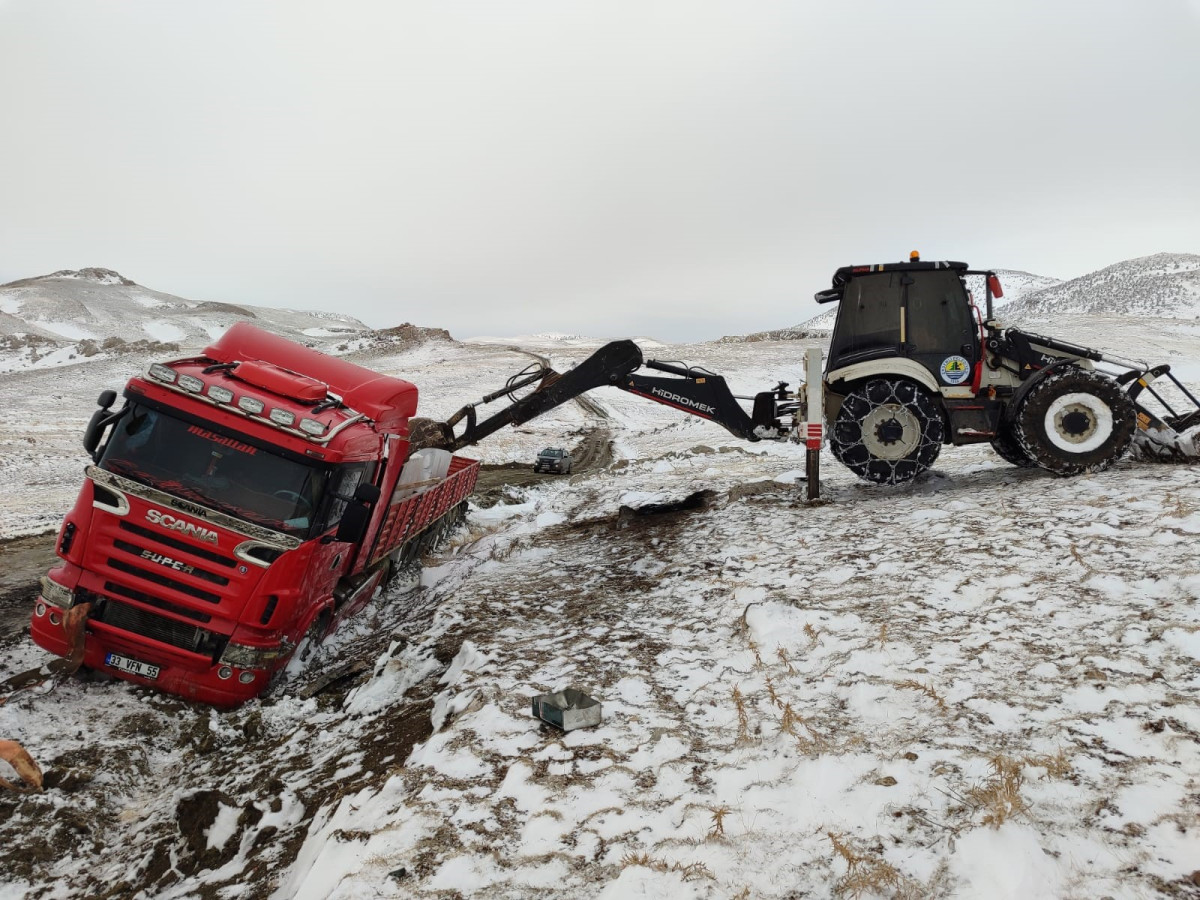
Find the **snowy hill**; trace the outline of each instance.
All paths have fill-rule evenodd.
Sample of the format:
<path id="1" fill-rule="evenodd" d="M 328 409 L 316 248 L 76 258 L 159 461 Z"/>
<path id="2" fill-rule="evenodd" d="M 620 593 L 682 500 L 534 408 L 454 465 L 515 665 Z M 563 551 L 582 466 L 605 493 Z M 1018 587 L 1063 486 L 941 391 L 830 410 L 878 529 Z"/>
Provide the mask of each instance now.
<path id="1" fill-rule="evenodd" d="M 280 309 L 190 300 L 146 288 L 116 272 L 98 267 L 75 271 L 66 270 L 0 285 L 0 372 L 55 366 L 77 359 L 133 353 L 189 351 L 205 347 L 237 321 L 247 321 L 285 337 L 332 352 L 359 349 L 377 341 L 394 342 L 395 334 L 374 331 L 352 316 L 323 312 Z"/>
<path id="2" fill-rule="evenodd" d="M 1016 321 L 1066 314 L 1141 316 L 1184 319 L 1200 318 L 1200 255 L 1159 253 L 1151 256 L 1127 260 L 1075 279 L 1028 293 L 1007 307 L 1009 317 Z"/>
<path id="3" fill-rule="evenodd" d="M 180 349 L 201 348 L 222 335 L 233 323 L 247 320 L 298 342 L 327 343 L 363 336 L 369 329 L 357 319 L 332 313 L 297 311 L 189 300 L 147 288 L 109 269 L 62 270 L 51 274 L 0 285 L 0 372 L 20 362 L 46 365 L 58 359 L 143 349 L 152 343 L 171 344 Z"/>

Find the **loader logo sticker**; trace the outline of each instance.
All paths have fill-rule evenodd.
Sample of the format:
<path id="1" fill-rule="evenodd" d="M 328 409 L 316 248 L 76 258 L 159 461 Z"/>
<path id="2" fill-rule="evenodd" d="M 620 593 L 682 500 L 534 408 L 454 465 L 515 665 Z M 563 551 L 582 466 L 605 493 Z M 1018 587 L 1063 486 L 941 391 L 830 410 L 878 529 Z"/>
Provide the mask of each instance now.
<path id="1" fill-rule="evenodd" d="M 963 356 L 948 356 L 942 363 L 940 369 L 941 378 L 948 384 L 955 385 L 963 384 L 971 375 L 971 365 Z"/>

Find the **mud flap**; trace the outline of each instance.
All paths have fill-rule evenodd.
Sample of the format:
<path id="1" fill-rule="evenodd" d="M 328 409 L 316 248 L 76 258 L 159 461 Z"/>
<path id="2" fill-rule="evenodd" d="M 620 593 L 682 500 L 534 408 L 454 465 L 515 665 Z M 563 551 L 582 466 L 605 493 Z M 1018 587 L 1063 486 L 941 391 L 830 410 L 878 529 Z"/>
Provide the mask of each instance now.
<path id="1" fill-rule="evenodd" d="M 34 760 L 24 749 L 21 745 L 13 741 L 0 740 L 0 759 L 9 764 L 16 772 L 24 787 L 19 786 L 0 776 L 0 788 L 17 791 L 41 790 L 43 781 L 42 772 Z"/>

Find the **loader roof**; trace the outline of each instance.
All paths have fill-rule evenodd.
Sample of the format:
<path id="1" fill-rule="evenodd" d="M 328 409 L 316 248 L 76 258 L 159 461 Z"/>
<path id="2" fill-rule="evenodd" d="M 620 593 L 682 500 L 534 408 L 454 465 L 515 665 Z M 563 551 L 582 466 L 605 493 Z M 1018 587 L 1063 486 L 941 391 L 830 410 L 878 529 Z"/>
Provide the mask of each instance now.
<path id="1" fill-rule="evenodd" d="M 906 271 L 925 271 L 943 269 L 950 269 L 965 272 L 969 267 L 967 263 L 956 261 L 909 261 L 905 262 L 865 265 L 846 266 L 835 270 L 832 281 L 834 287 L 841 287 L 852 277 L 859 275 L 881 272 Z"/>

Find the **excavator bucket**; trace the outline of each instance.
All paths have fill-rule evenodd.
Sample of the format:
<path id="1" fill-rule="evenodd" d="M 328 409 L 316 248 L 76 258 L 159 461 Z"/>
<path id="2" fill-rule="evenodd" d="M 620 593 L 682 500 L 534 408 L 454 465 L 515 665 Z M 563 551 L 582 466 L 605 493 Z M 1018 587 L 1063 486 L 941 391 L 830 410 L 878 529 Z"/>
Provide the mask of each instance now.
<path id="1" fill-rule="evenodd" d="M 0 740 L 0 759 L 9 764 L 14 770 L 19 778 L 27 787 L 22 788 L 0 776 L 0 788 L 12 790 L 41 790 L 43 779 L 42 772 L 36 763 L 20 744 L 7 740 Z"/>
<path id="2" fill-rule="evenodd" d="M 608 343 L 562 375 L 545 365 L 532 366 L 511 378 L 505 387 L 486 396 L 477 402 L 463 407 L 444 422 L 415 418 L 410 420 L 410 447 L 413 451 L 427 447 L 436 447 L 452 451 L 474 444 L 505 426 L 522 424 L 539 415 L 592 389 L 606 385 L 617 385 L 629 374 L 641 366 L 644 361 L 639 347 L 632 341 L 621 340 Z M 478 418 L 477 407 L 508 396 L 514 402 L 502 411 L 482 420 Z M 517 399 L 517 391 L 536 383 L 537 387 L 531 393 Z"/>
<path id="3" fill-rule="evenodd" d="M 1170 371 L 1170 366 L 1164 364 L 1143 372 L 1133 371 L 1118 379 L 1120 383 L 1127 384 L 1126 392 L 1137 408 L 1137 431 L 1134 438 L 1132 453 L 1137 458 L 1158 461 L 1192 461 L 1200 459 L 1200 401 Z M 1165 390 L 1157 390 L 1151 384 L 1164 376 L 1169 382 Z"/>

